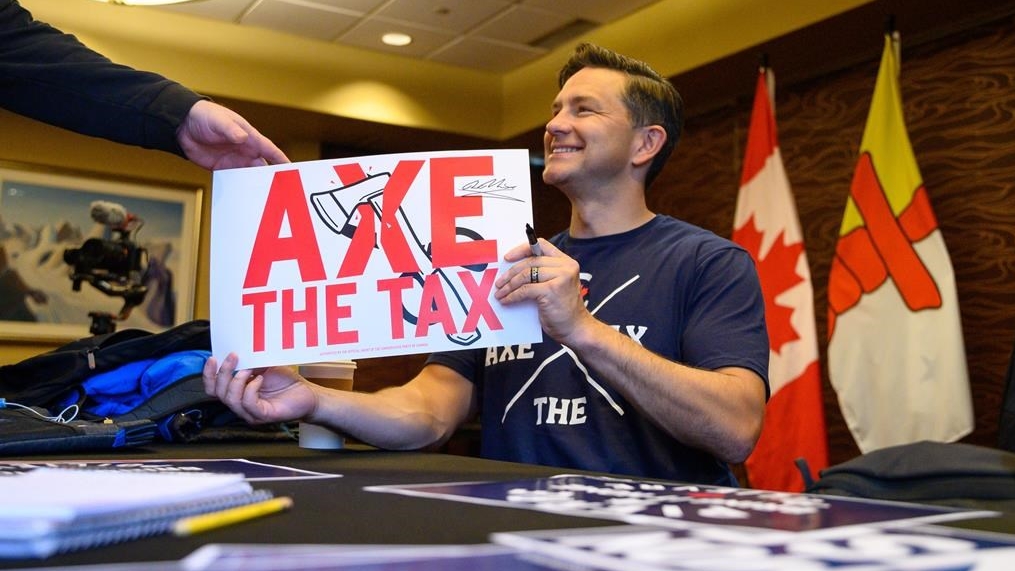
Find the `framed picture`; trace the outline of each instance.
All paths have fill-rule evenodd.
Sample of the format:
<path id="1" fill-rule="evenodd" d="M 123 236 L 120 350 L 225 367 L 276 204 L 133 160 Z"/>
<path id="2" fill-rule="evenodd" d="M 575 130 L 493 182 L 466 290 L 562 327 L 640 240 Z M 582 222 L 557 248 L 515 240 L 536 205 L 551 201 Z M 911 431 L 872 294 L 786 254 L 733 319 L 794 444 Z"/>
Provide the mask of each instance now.
<path id="1" fill-rule="evenodd" d="M 139 328 L 157 332 L 193 318 L 202 193 L 201 188 L 59 170 L 0 161 L 0 339 L 65 341 L 123 328 Z"/>

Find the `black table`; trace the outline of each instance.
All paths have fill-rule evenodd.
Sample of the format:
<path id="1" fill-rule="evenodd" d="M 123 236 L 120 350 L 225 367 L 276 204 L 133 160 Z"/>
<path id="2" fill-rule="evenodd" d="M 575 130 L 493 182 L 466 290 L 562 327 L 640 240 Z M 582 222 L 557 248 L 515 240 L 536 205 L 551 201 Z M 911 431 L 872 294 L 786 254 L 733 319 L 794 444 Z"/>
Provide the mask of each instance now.
<path id="1" fill-rule="evenodd" d="M 295 506 L 289 511 L 184 538 L 165 535 L 38 560 L 0 560 L 0 569 L 178 560 L 209 543 L 275 544 L 326 544 L 447 545 L 488 543 L 491 532 L 578 528 L 617 525 L 617 521 L 367 491 L 366 486 L 514 480 L 584 472 L 435 453 L 382 451 L 355 445 L 342 450 L 319 451 L 299 448 L 295 442 L 235 443 L 162 444 L 140 449 L 57 456 L 31 456 L 19 458 L 29 463 L 50 460 L 138 460 L 237 459 L 342 476 L 332 478 L 255 482 L 253 487 L 269 489 L 279 496 L 291 496 Z M 962 520 L 946 524 L 956 527 L 1012 533 L 1015 529 L 1015 514 L 1007 513 L 1003 517 Z M 7 462 L 19 459 L 0 457 Z"/>
<path id="2" fill-rule="evenodd" d="M 84 455 L 0 457 L 4 461 L 40 462 L 47 460 L 152 460 L 209 458 L 224 459 L 236 458 L 311 471 L 343 475 L 339 478 L 255 482 L 253 487 L 270 489 L 278 496 L 291 496 L 295 507 L 285 512 L 188 537 L 160 536 L 38 560 L 0 561 L 0 569 L 65 565 L 178 560 L 207 543 L 409 544 L 487 544 L 490 533 L 502 531 L 569 528 L 617 524 L 612 521 L 365 491 L 364 486 L 502 480 L 544 477 L 578 471 L 435 453 L 382 451 L 354 445 L 341 450 L 314 450 L 299 448 L 296 443 L 276 443 L 166 444 L 116 453 L 106 452 Z"/>

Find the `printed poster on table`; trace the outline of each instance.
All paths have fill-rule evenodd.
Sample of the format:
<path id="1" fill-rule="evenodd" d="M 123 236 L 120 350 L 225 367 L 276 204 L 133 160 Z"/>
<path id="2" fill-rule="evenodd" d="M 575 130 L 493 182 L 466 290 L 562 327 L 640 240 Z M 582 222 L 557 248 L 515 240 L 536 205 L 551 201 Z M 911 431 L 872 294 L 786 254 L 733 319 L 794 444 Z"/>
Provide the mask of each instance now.
<path id="1" fill-rule="evenodd" d="M 997 512 L 847 497 L 806 494 L 622 478 L 563 474 L 547 478 L 505 481 L 371 486 L 368 491 L 383 492 L 602 519 L 613 519 L 627 523 L 679 529 L 689 529 L 702 526 L 721 526 L 731 533 L 734 528 L 743 530 L 755 540 L 780 541 L 805 532 L 808 536 L 837 535 L 844 529 L 855 526 L 895 527 L 994 516 Z"/>
<path id="2" fill-rule="evenodd" d="M 890 528 L 859 526 L 820 536 L 807 534 L 773 539 L 751 533 L 719 526 L 698 527 L 681 530 L 639 525 L 611 527 L 494 533 L 491 540 L 530 555 L 540 554 L 561 561 L 561 569 L 609 569 L 615 571 L 821 571 L 997 571 L 1010 569 L 1015 558 L 1015 536 L 932 526 Z"/>
<path id="3" fill-rule="evenodd" d="M 526 241 L 525 224 L 532 220 L 528 154 L 525 150 L 476 150 L 383 155 L 216 171 L 213 176 L 211 245 L 211 321 L 213 351 L 219 358 L 236 351 L 242 368 L 386 356 L 539 342 L 542 336 L 534 303 L 501 306 L 494 297 L 494 280 L 511 265 L 502 261 L 506 251 Z"/>
<path id="4" fill-rule="evenodd" d="M 248 482 L 337 478 L 342 476 L 338 474 L 316 472 L 280 465 L 268 464 L 240 458 L 217 458 L 215 459 L 172 459 L 158 460 L 122 459 L 34 460 L 22 460 L 0 461 L 0 478 L 16 475 L 41 467 L 77 469 L 106 470 L 121 472 L 196 473 L 208 473 L 219 474 L 242 473 Z"/>

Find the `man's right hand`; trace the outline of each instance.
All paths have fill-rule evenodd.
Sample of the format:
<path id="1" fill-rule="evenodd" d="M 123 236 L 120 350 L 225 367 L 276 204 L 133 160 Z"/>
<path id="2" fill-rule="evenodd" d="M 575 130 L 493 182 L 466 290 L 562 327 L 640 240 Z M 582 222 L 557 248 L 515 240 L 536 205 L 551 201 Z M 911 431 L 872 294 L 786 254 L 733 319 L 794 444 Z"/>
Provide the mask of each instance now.
<path id="1" fill-rule="evenodd" d="M 289 367 L 276 367 L 255 370 L 247 369 L 236 371 L 238 357 L 231 352 L 223 361 L 220 367 L 214 357 L 208 357 L 203 370 L 203 380 L 205 392 L 220 399 L 223 403 L 240 417 L 252 424 L 260 424 L 298 420 L 313 414 L 318 405 L 318 395 L 313 386 Z"/>

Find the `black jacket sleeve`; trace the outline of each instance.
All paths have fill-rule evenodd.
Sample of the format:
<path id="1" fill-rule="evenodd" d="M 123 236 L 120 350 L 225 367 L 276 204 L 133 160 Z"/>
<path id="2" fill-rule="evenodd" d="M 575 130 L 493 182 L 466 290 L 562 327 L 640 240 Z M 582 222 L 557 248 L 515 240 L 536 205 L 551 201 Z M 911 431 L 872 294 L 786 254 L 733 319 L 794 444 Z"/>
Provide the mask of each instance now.
<path id="1" fill-rule="evenodd" d="M 184 155 L 176 140 L 176 131 L 193 105 L 203 97 L 181 85 L 155 73 L 140 71 L 113 62 L 85 46 L 73 36 L 36 20 L 15 0 L 0 0 L 0 106 L 19 114 L 80 133 L 148 148 Z"/>

